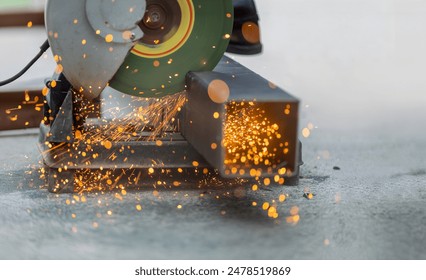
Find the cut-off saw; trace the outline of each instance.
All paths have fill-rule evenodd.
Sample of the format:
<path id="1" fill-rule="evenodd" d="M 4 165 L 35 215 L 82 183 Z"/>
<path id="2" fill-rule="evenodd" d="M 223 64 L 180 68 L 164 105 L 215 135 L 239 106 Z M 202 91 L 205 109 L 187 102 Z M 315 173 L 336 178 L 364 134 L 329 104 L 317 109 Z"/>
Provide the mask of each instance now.
<path id="1" fill-rule="evenodd" d="M 294 184 L 298 182 L 301 159 L 301 146 L 298 140 L 298 111 L 299 101 L 277 86 L 223 54 L 228 50 L 243 53 L 259 53 L 261 48 L 257 15 L 252 20 L 236 8 L 247 2 L 252 9 L 254 1 L 207 0 L 51 0 L 46 3 L 45 20 L 49 43 L 57 65 L 52 78 L 47 81 L 43 93 L 45 97 L 44 118 L 41 124 L 39 142 L 45 166 L 42 170 L 51 192 L 70 192 L 99 191 L 117 188 L 142 187 L 148 185 L 170 187 L 227 184 L 233 185 L 248 182 L 262 186 L 277 184 Z M 238 39 L 246 44 L 231 45 Z"/>

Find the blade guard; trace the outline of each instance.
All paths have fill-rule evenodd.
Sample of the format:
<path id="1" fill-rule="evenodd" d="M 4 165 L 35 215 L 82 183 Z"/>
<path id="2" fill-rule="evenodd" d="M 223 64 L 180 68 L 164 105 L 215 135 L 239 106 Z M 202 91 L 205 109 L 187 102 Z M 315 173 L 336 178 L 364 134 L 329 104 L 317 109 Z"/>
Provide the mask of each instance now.
<path id="1" fill-rule="evenodd" d="M 137 41 L 143 37 L 143 32 L 138 26 L 144 15 L 146 7 L 146 0 L 122 0 L 118 1 L 102 0 L 51 0 L 46 3 L 45 19 L 49 42 L 56 61 L 58 65 L 56 72 L 63 72 L 74 88 L 82 93 L 86 98 L 91 99 L 98 97 L 119 68 L 129 52 Z"/>

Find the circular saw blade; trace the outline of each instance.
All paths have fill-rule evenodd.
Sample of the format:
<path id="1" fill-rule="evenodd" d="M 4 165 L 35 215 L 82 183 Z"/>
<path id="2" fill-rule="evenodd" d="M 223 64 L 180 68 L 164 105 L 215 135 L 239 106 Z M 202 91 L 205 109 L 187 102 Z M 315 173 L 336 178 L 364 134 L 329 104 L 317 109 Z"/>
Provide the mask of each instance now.
<path id="1" fill-rule="evenodd" d="M 191 71 L 210 71 L 216 66 L 225 52 L 229 42 L 233 24 L 233 7 L 232 0 L 148 0 L 145 16 L 140 25 L 145 35 L 133 48 L 118 71 L 110 82 L 111 87 L 126 94 L 143 97 L 161 97 L 183 91 L 185 90 L 185 75 Z"/>

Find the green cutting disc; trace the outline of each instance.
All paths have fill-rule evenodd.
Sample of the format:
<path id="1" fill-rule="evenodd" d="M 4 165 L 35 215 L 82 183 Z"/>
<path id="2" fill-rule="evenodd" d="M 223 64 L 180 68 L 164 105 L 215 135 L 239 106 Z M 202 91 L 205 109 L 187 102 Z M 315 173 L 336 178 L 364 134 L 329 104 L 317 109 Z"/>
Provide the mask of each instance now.
<path id="1" fill-rule="evenodd" d="M 218 64 L 228 45 L 233 25 L 233 7 L 232 0 L 147 0 L 147 6 L 145 14 L 140 26 L 144 32 L 144 36 L 135 46 L 128 55 L 118 71 L 110 82 L 111 87 L 126 94 L 144 97 L 161 97 L 185 90 L 185 75 L 191 71 L 210 71 Z"/>

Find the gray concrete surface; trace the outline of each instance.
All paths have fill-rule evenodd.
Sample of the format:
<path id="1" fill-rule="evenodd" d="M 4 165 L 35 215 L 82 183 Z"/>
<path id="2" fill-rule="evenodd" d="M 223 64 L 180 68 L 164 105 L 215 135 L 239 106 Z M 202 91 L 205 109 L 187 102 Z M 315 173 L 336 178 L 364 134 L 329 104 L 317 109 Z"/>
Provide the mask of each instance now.
<path id="1" fill-rule="evenodd" d="M 271 0 L 258 2 L 262 22 L 265 51 L 260 57 L 234 57 L 303 100 L 300 130 L 312 123 L 314 127 L 308 139 L 301 136 L 304 146 L 303 176 L 298 187 L 272 187 L 255 192 L 248 190 L 245 196 L 237 198 L 231 189 L 203 189 L 193 188 L 169 191 L 159 190 L 159 197 L 154 196 L 151 189 L 140 191 L 129 191 L 122 201 L 115 198 L 114 193 L 88 194 L 85 203 L 74 201 L 73 195 L 54 195 L 39 187 L 43 185 L 38 173 L 40 156 L 37 150 L 35 131 L 13 132 L 0 135 L 0 259 L 272 259 L 426 259 L 426 136 L 425 127 L 426 81 L 423 77 L 426 55 L 423 51 L 426 44 L 426 4 L 412 0 L 397 1 Z M 2 46 L 0 77 L 6 77 L 13 69 L 15 60 L 6 54 L 14 40 L 23 40 L 18 31 L 1 30 Z M 259 207 L 253 207 L 250 203 L 277 200 L 281 193 L 290 195 L 284 203 L 278 203 L 279 219 L 273 220 Z M 46 64 L 39 64 L 28 77 L 32 79 L 50 73 L 50 65 L 47 58 Z M 300 220 L 297 224 L 287 224 L 286 219 L 294 205 L 299 208 Z M 29 47 L 20 45 L 13 51 L 23 62 Z M 315 195 L 311 201 L 302 196 L 307 189 Z M 42 30 L 31 30 L 39 34 L 33 40 L 43 42 Z M 135 207 L 138 203 L 144 208 L 139 213 Z"/>

